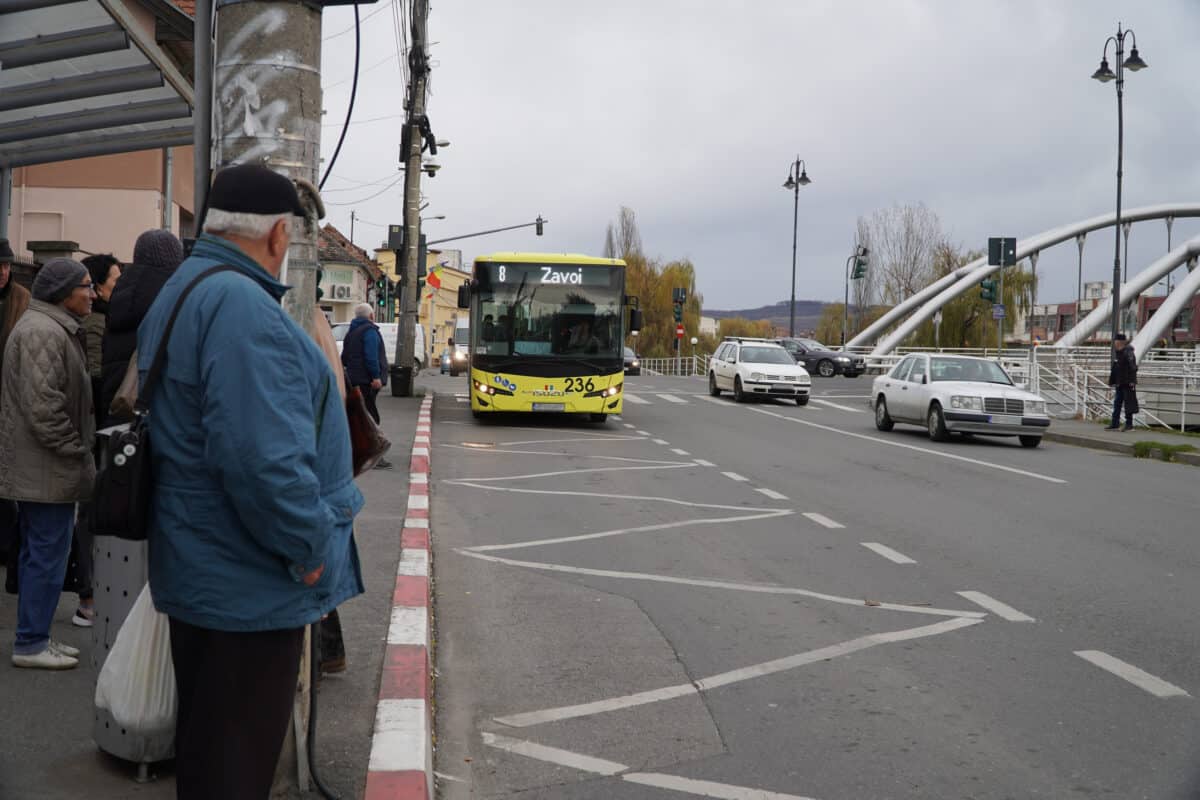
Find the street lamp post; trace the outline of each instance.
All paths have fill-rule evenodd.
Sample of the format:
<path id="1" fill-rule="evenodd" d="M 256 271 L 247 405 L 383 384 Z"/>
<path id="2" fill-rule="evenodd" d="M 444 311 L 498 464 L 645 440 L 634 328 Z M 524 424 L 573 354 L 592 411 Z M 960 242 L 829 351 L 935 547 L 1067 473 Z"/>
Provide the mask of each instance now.
<path id="1" fill-rule="evenodd" d="M 1148 66 L 1140 56 L 1136 44 L 1136 36 L 1131 29 L 1122 29 L 1119 23 L 1117 34 L 1106 39 L 1100 66 L 1091 77 L 1103 83 L 1116 79 L 1118 126 L 1116 215 L 1114 227 L 1114 261 L 1112 283 L 1112 324 L 1111 328 L 1112 358 L 1116 358 L 1115 341 L 1121 330 L 1120 288 L 1121 276 L 1121 254 L 1120 250 L 1122 229 L 1121 206 L 1123 171 L 1123 104 L 1124 72 L 1126 68 L 1132 71 L 1137 71 Z M 1115 47 L 1116 73 L 1111 70 L 1107 58 L 1108 46 L 1111 42 Z M 1131 37 L 1131 50 L 1128 58 L 1123 58 L 1125 37 Z"/>
<path id="2" fill-rule="evenodd" d="M 846 265 L 844 287 L 845 285 L 841 341 L 841 350 L 846 350 L 848 314 L 848 289 L 851 276 L 850 270 L 852 263 L 857 267 L 857 263 L 860 258 L 865 259 L 869 252 L 867 248 L 861 245 L 856 245 L 854 253 L 846 260 Z"/>
<path id="3" fill-rule="evenodd" d="M 783 185 L 785 189 L 793 191 L 794 197 L 793 239 L 792 256 L 791 294 L 789 324 L 789 337 L 795 337 L 795 282 L 798 223 L 798 195 L 799 187 L 808 185 L 812 182 L 807 176 L 805 162 L 797 157 L 790 167 L 787 179 Z"/>

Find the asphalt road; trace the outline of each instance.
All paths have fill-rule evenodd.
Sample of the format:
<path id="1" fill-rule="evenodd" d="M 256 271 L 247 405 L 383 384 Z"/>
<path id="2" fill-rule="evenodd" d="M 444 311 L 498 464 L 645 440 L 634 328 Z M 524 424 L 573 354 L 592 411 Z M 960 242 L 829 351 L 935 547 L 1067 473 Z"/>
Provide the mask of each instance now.
<path id="1" fill-rule="evenodd" d="M 1052 444 L 1025 451 L 1013 440 L 929 441 L 918 427 L 878 433 L 865 406 L 870 378 L 817 380 L 809 406 L 708 398 L 701 379 L 629 377 L 624 416 L 601 425 L 546 418 L 480 425 L 461 400 L 465 379 L 434 378 L 433 499 L 437 637 L 437 767 L 442 797 L 599 798 L 1032 798 L 1097 797 L 1170 799 L 1200 797 L 1200 689 L 1195 612 L 1200 602 L 1195 469 Z"/>

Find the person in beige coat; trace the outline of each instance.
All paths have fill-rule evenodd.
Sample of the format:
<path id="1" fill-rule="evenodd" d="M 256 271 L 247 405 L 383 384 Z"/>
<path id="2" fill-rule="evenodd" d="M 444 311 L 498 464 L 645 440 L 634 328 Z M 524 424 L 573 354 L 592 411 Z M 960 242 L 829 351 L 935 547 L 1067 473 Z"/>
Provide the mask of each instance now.
<path id="1" fill-rule="evenodd" d="M 75 520 L 75 503 L 90 500 L 96 471 L 92 454 L 95 426 L 91 385 L 86 359 L 81 320 L 90 314 L 95 290 L 86 267 L 71 259 L 55 258 L 43 265 L 34 281 L 30 306 L 11 332 L 5 348 L 0 395 L 0 498 L 18 501 L 20 537 L 18 615 L 12 661 L 18 667 L 67 670 L 77 665 L 78 650 L 50 639 L 50 628 L 62 589 Z"/>

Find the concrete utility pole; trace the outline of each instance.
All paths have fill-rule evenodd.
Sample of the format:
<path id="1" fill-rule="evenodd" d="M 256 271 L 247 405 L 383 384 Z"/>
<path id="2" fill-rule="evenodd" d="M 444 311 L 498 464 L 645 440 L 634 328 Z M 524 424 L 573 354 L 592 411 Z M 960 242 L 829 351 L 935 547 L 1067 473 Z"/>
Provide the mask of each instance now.
<path id="1" fill-rule="evenodd" d="M 201 97 L 201 88 L 209 89 L 205 67 L 200 61 L 206 48 L 197 46 L 197 116 L 204 117 L 211 102 L 212 170 L 233 164 L 260 163 L 290 178 L 318 184 L 322 97 L 320 79 L 322 9 L 296 0 L 249 0 L 217 3 L 215 58 L 212 67 L 211 96 Z M 310 636 L 306 634 L 292 719 L 278 765 L 271 796 L 289 796 L 308 790 L 311 779 L 307 757 L 307 732 L 310 697 Z M 311 208 L 307 220 L 293 231 L 285 282 L 294 288 L 285 297 L 284 306 L 290 316 L 311 335 L 316 304 L 318 259 L 316 210 Z M 212 33 L 200 12 L 211 8 L 211 0 L 197 2 L 196 36 L 199 45 Z M 197 173 L 209 153 L 207 140 L 197 136 Z M 197 191 L 208 186 L 209 175 L 197 175 Z"/>
<path id="2" fill-rule="evenodd" d="M 401 263 L 400 313 L 398 331 L 400 346 L 397 363 L 411 375 L 407 385 L 397 387 L 402 394 L 412 394 L 411 374 L 415 355 L 415 342 L 414 329 L 419 309 L 417 283 L 420 225 L 419 210 L 420 198 L 421 157 L 425 132 L 430 128 L 426 119 L 426 92 L 429 67 L 426 52 L 426 31 L 428 11 L 428 0 L 414 0 L 413 7 L 411 45 L 409 59 L 411 76 L 407 108 L 406 133 L 402 141 L 407 143 L 407 152 L 401 154 L 405 160 L 404 225 L 404 246 Z"/>

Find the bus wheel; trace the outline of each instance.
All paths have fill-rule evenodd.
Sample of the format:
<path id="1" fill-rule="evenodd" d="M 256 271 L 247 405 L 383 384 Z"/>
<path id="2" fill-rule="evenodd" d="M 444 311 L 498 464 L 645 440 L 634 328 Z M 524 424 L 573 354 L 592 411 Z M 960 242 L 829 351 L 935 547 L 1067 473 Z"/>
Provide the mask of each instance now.
<path id="1" fill-rule="evenodd" d="M 602 423 L 606 421 L 607 417 L 607 413 L 593 413 L 589 415 L 592 422 Z"/>

